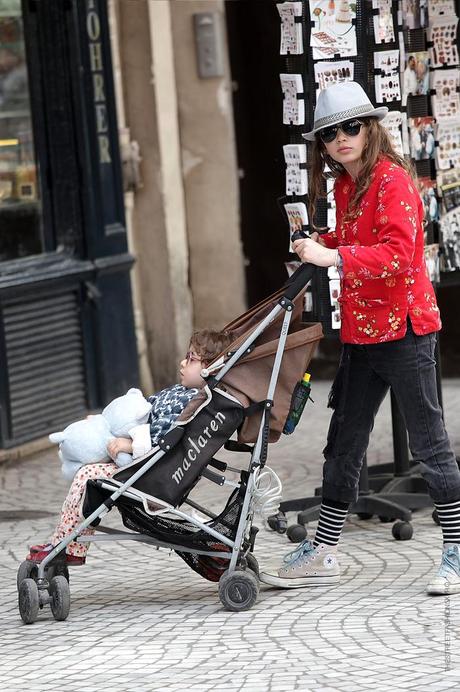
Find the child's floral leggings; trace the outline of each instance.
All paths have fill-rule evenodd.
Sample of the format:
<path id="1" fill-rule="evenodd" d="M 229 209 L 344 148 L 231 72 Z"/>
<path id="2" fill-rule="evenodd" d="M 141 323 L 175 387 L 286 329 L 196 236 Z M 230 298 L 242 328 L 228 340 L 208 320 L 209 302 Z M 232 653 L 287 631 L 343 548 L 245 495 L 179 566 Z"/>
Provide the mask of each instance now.
<path id="1" fill-rule="evenodd" d="M 73 480 L 66 498 L 62 507 L 60 520 L 50 541 L 52 545 L 56 545 L 67 536 L 83 521 L 82 508 L 82 502 L 87 481 L 91 479 L 104 478 L 109 478 L 117 472 L 120 468 L 113 462 L 90 464 L 81 467 L 76 474 Z M 66 548 L 67 554 L 82 557 L 86 555 L 89 547 L 89 543 L 80 543 L 73 541 Z M 81 535 L 93 535 L 94 529 L 87 528 L 83 531 Z"/>

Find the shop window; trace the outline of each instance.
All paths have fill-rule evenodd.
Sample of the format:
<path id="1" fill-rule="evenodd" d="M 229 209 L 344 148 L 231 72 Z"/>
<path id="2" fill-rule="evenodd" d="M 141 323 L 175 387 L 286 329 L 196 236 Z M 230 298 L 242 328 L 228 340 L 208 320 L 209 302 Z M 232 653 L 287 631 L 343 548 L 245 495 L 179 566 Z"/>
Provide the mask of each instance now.
<path id="1" fill-rule="evenodd" d="M 21 11 L 21 0 L 0 0 L 0 262 L 41 253 L 43 249 L 40 194 L 37 167 L 35 156 L 22 16 Z"/>

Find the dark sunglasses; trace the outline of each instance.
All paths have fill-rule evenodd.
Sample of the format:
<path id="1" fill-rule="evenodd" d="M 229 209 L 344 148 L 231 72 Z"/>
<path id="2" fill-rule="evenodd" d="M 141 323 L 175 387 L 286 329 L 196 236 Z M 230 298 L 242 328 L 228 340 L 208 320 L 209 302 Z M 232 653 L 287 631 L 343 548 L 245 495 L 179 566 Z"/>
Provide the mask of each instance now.
<path id="1" fill-rule="evenodd" d="M 360 132 L 363 123 L 355 118 L 320 130 L 318 134 L 321 140 L 325 143 L 331 143 L 336 138 L 339 128 L 346 136 L 357 136 Z"/>

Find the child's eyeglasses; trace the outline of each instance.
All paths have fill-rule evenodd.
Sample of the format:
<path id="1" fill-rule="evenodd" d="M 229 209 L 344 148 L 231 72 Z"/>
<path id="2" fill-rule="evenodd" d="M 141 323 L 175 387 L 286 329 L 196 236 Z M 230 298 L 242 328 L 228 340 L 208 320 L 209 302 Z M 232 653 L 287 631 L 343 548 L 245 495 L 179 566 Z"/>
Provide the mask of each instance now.
<path id="1" fill-rule="evenodd" d="M 336 137 L 339 129 L 348 136 L 357 136 L 360 132 L 363 123 L 356 119 L 352 119 L 333 126 L 327 127 L 319 131 L 318 135 L 324 143 L 331 143 Z"/>
<path id="2" fill-rule="evenodd" d="M 196 362 L 201 362 L 202 358 L 191 351 L 188 351 L 185 356 L 185 359 L 187 363 L 188 364 L 195 361 Z"/>

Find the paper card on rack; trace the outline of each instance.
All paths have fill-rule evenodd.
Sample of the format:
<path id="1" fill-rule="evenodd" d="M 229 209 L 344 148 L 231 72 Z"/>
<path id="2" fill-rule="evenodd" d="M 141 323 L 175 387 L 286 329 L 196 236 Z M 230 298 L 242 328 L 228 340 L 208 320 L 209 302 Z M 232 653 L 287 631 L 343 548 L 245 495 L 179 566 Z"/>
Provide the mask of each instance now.
<path id="1" fill-rule="evenodd" d="M 300 164 L 305 164 L 307 158 L 306 149 L 306 145 L 302 144 L 283 145 L 284 156 L 286 164 L 286 195 L 306 195 L 308 191 L 308 187 L 307 170 Z"/>
<path id="2" fill-rule="evenodd" d="M 302 2 L 298 1 L 296 2 L 286 2 L 277 4 L 278 11 L 281 19 L 281 33 L 280 54 L 283 55 L 289 54 L 296 55 L 303 53 L 302 23 L 295 21 L 295 17 L 302 17 Z"/>
<path id="3" fill-rule="evenodd" d="M 297 203 L 289 203 L 284 205 L 289 224 L 289 228 L 290 240 L 294 231 L 302 231 L 304 226 L 308 226 L 308 217 L 306 205 L 302 201 Z M 289 252 L 293 252 L 291 240 L 289 241 Z"/>
<path id="4" fill-rule="evenodd" d="M 372 0 L 372 8 L 378 10 L 378 14 L 374 15 L 374 33 L 375 43 L 377 44 L 395 42 L 395 35 L 393 18 L 392 13 L 392 0 Z"/>
<path id="5" fill-rule="evenodd" d="M 456 13 L 454 0 L 428 0 L 428 11 L 429 17 L 431 22 L 437 18 L 455 17 Z"/>
<path id="6" fill-rule="evenodd" d="M 429 116 L 414 118 L 409 118 L 410 144 L 410 156 L 416 161 L 425 160 L 434 158 L 435 148 L 434 123 L 434 118 Z"/>
<path id="7" fill-rule="evenodd" d="M 336 207 L 334 193 L 335 179 L 331 177 L 326 177 L 326 187 L 327 201 L 330 206 L 334 208 Z M 326 175 L 331 170 L 327 167 L 325 167 L 325 171 Z"/>
<path id="8" fill-rule="evenodd" d="M 438 188 L 442 196 L 442 206 L 445 213 L 457 207 L 460 207 L 460 169 L 450 169 L 447 171 L 439 171 L 437 175 L 437 180 Z"/>
<path id="9" fill-rule="evenodd" d="M 318 85 L 316 96 L 322 90 L 340 82 L 349 81 L 354 79 L 354 62 L 345 60 L 344 61 L 330 62 L 318 62 L 314 64 L 315 81 Z"/>
<path id="10" fill-rule="evenodd" d="M 333 207 L 328 207 L 327 210 L 327 224 L 328 228 L 330 228 L 335 229 L 336 223 L 336 208 L 335 206 Z"/>
<path id="11" fill-rule="evenodd" d="M 437 182 L 427 177 L 417 177 L 416 180 L 417 190 L 418 188 L 424 207 L 425 220 L 428 222 L 435 222 L 439 221 L 440 214 L 439 203 L 436 194 Z"/>
<path id="12" fill-rule="evenodd" d="M 460 212 L 457 208 L 443 215 L 440 220 L 440 238 L 443 248 L 441 267 L 441 271 L 451 272 L 460 269 Z"/>
<path id="13" fill-rule="evenodd" d="M 402 126 L 401 124 L 402 135 L 403 151 L 405 156 L 410 156 L 410 144 L 409 135 L 408 120 L 407 113 L 403 112 L 402 114 Z"/>
<path id="14" fill-rule="evenodd" d="M 427 95 L 430 87 L 429 68 L 429 55 L 428 51 L 420 51 L 418 52 L 407 52 L 406 56 L 405 69 L 403 75 L 403 82 L 402 87 L 403 91 L 402 98 L 402 105 L 406 104 L 408 95 Z"/>
<path id="15" fill-rule="evenodd" d="M 302 76 L 299 74 L 280 74 L 281 87 L 283 92 L 283 124 L 303 125 L 305 122 L 305 103 L 303 98 L 298 98 L 297 94 L 303 94 L 303 87 Z"/>
<path id="16" fill-rule="evenodd" d="M 402 122 L 403 120 L 401 111 L 390 111 L 381 122 L 382 126 L 387 130 L 393 145 L 398 154 L 403 157 L 404 153 L 402 137 Z"/>
<path id="17" fill-rule="evenodd" d="M 458 64 L 459 60 L 459 56 L 456 39 L 458 19 L 455 17 L 448 19 L 435 21 L 428 29 L 428 40 L 434 45 L 429 48 L 431 64 L 431 67 L 453 66 Z"/>
<path id="18" fill-rule="evenodd" d="M 425 259 L 426 264 L 427 268 L 428 277 L 432 283 L 439 283 L 440 277 L 439 244 L 435 244 L 425 245 L 424 249 Z"/>
<path id="19" fill-rule="evenodd" d="M 431 98 L 433 114 L 438 122 L 451 121 L 458 121 L 460 117 L 460 95 L 457 90 L 460 88 L 460 76 L 458 68 L 449 70 L 434 70 L 431 74 L 431 89 L 436 92 Z"/>
<path id="20" fill-rule="evenodd" d="M 375 76 L 375 90 L 376 100 L 378 103 L 401 100 L 401 96 L 399 76 L 399 60 L 400 54 L 398 49 L 389 51 L 381 51 L 374 53 L 374 67 L 381 72 Z"/>
<path id="21" fill-rule="evenodd" d="M 436 148 L 436 159 L 437 167 L 442 170 L 460 167 L 460 122 L 450 123 L 443 122 L 438 124 L 436 133 L 436 137 L 438 144 Z"/>
<path id="22" fill-rule="evenodd" d="M 401 0 L 402 25 L 404 30 L 409 30 L 426 27 L 428 24 L 428 19 L 427 4 L 426 0 Z"/>
<path id="23" fill-rule="evenodd" d="M 335 56 L 347 57 L 357 55 L 356 32 L 355 26 L 356 16 L 356 4 L 343 0 L 309 0 L 310 16 L 312 24 L 310 39 L 310 44 L 312 48 L 312 55 L 314 60 L 322 59 Z"/>

